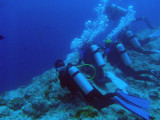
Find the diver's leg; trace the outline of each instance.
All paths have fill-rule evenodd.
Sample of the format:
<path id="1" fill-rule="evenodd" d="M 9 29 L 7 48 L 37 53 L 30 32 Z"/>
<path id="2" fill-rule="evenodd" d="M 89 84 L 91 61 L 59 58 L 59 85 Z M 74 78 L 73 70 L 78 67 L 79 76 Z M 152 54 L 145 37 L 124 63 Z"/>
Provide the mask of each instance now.
<path id="1" fill-rule="evenodd" d="M 152 82 L 156 84 L 156 85 L 160 85 L 160 82 L 154 80 L 147 76 L 140 76 L 143 74 L 147 74 L 150 72 L 147 70 L 135 71 L 134 69 L 128 66 L 122 66 L 120 67 L 119 65 L 118 67 L 124 74 L 137 80 L 140 80 Z"/>
<path id="2" fill-rule="evenodd" d="M 137 52 L 145 55 L 156 54 L 154 51 L 150 50 L 144 50 L 140 48 L 137 48 L 133 50 Z"/>
<path id="3" fill-rule="evenodd" d="M 115 95 L 115 93 L 109 93 L 105 95 L 104 96 L 103 94 L 101 98 L 97 100 L 97 107 L 96 105 L 97 109 L 101 110 L 103 108 L 108 107 L 108 106 L 116 103 L 114 99 L 113 99 Z"/>
<path id="4" fill-rule="evenodd" d="M 142 80 L 146 81 L 153 82 L 157 85 L 160 85 L 160 81 L 158 81 L 151 78 L 153 77 L 143 76 L 140 75 L 145 74 L 152 75 L 159 80 L 160 79 L 160 75 L 156 74 L 156 72 L 152 70 L 138 70 L 140 71 L 135 71 L 137 72 L 137 76 L 133 77 L 138 80 Z"/>
<path id="5" fill-rule="evenodd" d="M 113 99 L 113 98 L 115 94 L 116 93 L 111 93 L 104 95 L 103 95 L 96 89 L 93 90 L 86 96 L 85 97 L 89 104 L 96 108 L 96 109 L 101 110 L 103 108 L 115 103 Z"/>
<path id="6" fill-rule="evenodd" d="M 139 75 L 134 69 L 128 66 L 123 65 L 119 64 L 117 67 L 126 75 L 134 78 L 135 77 Z"/>
<path id="7" fill-rule="evenodd" d="M 142 21 L 144 21 L 146 24 L 150 29 L 154 29 L 153 25 L 151 24 L 149 20 L 145 17 L 140 17 L 136 18 L 133 22 Z"/>
<path id="8" fill-rule="evenodd" d="M 124 74 L 137 80 L 151 81 L 153 80 L 149 79 L 151 78 L 146 76 L 141 76 L 142 74 L 146 74 L 150 72 L 147 70 L 136 71 L 132 68 L 128 66 L 118 66 L 118 67 Z"/>

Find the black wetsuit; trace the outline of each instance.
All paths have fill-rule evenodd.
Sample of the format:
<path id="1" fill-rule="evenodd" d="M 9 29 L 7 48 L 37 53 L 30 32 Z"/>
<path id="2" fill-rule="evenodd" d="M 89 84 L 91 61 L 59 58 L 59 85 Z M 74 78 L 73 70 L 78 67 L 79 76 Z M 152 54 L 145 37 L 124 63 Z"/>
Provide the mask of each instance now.
<path id="1" fill-rule="evenodd" d="M 80 97 L 82 95 L 77 95 L 79 94 L 78 91 L 83 95 L 83 98 L 81 99 L 84 99 L 91 105 L 99 110 L 110 105 L 115 103 L 113 99 L 113 98 L 115 95 L 115 93 L 111 93 L 104 95 L 103 95 L 95 88 L 89 93 L 86 95 L 77 84 L 69 74 L 67 71 L 67 69 L 63 70 L 59 72 L 59 77 L 58 75 L 60 82 L 62 88 L 67 87 L 72 94 L 72 95 L 76 95 Z"/>
<path id="2" fill-rule="evenodd" d="M 126 30 L 121 32 L 120 33 L 117 38 L 118 40 L 122 42 L 124 46 L 128 49 L 133 50 L 139 53 L 141 53 L 145 55 L 153 54 L 153 52 L 151 51 L 143 50 L 143 49 L 139 47 L 140 48 L 135 48 L 131 42 L 130 40 L 135 37 L 137 36 L 135 35 L 134 35 L 131 37 L 127 37 L 126 34 Z M 148 38 L 149 39 L 139 41 L 141 45 L 148 44 L 146 43 L 150 42 L 150 39 Z"/>

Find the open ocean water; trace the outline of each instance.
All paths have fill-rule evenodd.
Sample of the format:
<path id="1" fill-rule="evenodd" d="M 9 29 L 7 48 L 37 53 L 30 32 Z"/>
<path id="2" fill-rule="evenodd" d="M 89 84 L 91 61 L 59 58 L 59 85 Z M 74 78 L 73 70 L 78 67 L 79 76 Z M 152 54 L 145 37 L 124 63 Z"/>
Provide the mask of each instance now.
<path id="1" fill-rule="evenodd" d="M 55 60 L 59 58 L 64 59 L 70 51 L 70 44 L 73 39 L 78 36 L 83 31 L 84 27 L 84 22 L 90 18 L 94 17 L 93 9 L 99 1 L 97 0 L 92 1 L 88 0 L 83 1 L 79 0 L 37 0 L 0 0 L 0 12 L 1 16 L 0 23 L 1 28 L 0 30 L 0 34 L 6 38 L 0 42 L 0 88 L 0 92 L 4 92 L 5 90 L 9 90 L 17 88 L 19 86 L 28 84 L 33 77 L 39 75 L 45 71 L 53 67 Z"/>
<path id="2" fill-rule="evenodd" d="M 66 54 L 70 53 L 70 44 L 72 40 L 80 35 L 84 28 L 84 23 L 89 19 L 95 19 L 95 16 L 93 8 L 98 4 L 98 0 L 67 0 L 69 1 L 63 0 L 0 0 L 0 27 L 1 25 L 0 34 L 6 38 L 0 42 L 0 92 L 13 89 L 19 86 L 28 84 L 33 77 L 39 75 L 48 69 L 52 68 L 55 60 L 59 58 L 65 58 Z M 111 0 L 108 2 L 114 2 L 121 6 L 125 7 L 129 5 L 133 5 L 136 11 L 136 16 L 144 16 L 148 18 L 154 26 L 159 26 L 160 17 L 159 13 L 160 11 L 159 6 L 160 8 L 159 0 L 153 0 L 155 1 L 147 0 L 133 0 L 135 1 L 127 0 Z M 144 25 L 139 26 L 144 28 Z M 141 29 L 135 27 L 135 29 Z"/>

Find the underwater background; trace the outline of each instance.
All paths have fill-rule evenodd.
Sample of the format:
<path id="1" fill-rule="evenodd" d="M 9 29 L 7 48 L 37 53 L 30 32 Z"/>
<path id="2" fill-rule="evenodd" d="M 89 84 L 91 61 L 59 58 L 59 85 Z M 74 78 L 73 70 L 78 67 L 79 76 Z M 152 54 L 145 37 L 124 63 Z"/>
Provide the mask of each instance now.
<path id="1" fill-rule="evenodd" d="M 19 86 L 28 84 L 33 77 L 39 75 L 50 68 L 54 67 L 54 61 L 59 58 L 64 59 L 66 55 L 70 52 L 70 44 L 72 40 L 80 35 L 84 28 L 84 23 L 89 19 L 95 19 L 94 7 L 98 4 L 99 0 L 36 0 L 1 0 L 0 3 L 0 17 L 1 15 L 0 24 L 1 27 L 0 32 L 6 38 L 0 42 L 0 91 L 1 93 L 7 90 L 15 89 Z M 153 0 L 155 1 L 147 0 L 112 0 L 108 2 L 114 2 L 120 6 L 125 7 L 129 5 L 133 5 L 136 12 L 136 16 L 146 16 L 151 22 L 154 26 L 159 25 L 160 18 L 159 11 L 160 13 L 159 6 L 160 8 L 159 0 Z M 137 28 L 135 26 L 135 30 L 140 30 L 146 27 L 145 24 L 137 23 L 142 25 Z"/>
<path id="2" fill-rule="evenodd" d="M 79 0 L 0 0 L 0 52 L 0 120 L 31 120 L 35 119 L 40 120 L 102 120 L 144 120 L 140 117 L 117 104 L 112 105 L 105 108 L 100 111 L 87 104 L 80 99 L 76 98 L 72 101 L 70 97 L 70 92 L 66 89 L 62 89 L 53 63 L 58 59 L 64 59 L 66 63 L 77 63 L 80 57 L 80 48 L 87 43 L 94 41 L 99 45 L 103 45 L 106 36 L 113 37 L 119 32 L 116 28 L 121 27 L 126 24 L 126 26 L 133 22 L 134 17 L 146 17 L 154 27 L 154 29 L 149 29 L 145 23 L 140 21 L 131 25 L 131 28 L 138 38 L 143 39 L 147 36 L 153 35 L 154 40 L 141 47 L 145 50 L 155 50 L 160 51 L 160 0 Z M 104 69 L 104 73 L 114 72 L 112 78 L 116 80 L 118 77 L 128 84 L 127 91 L 130 95 L 146 99 L 150 102 L 150 109 L 149 111 L 151 120 L 160 120 L 160 87 L 152 81 L 143 81 L 123 75 L 119 69 L 113 67 L 110 63 L 106 62 Z M 160 54 L 144 55 L 128 49 L 127 50 L 133 63 L 132 66 L 135 70 L 154 70 L 152 74 L 159 76 L 156 78 L 150 75 L 146 75 L 153 80 L 160 80 Z M 128 9 L 128 13 L 125 17 L 125 24 L 123 21 L 109 22 L 104 12 L 105 4 L 110 5 L 113 3 L 124 8 Z M 105 83 L 105 88 L 98 86 L 91 79 L 90 83 L 103 94 L 116 92 L 117 86 L 112 82 Z M 134 6 L 130 8 L 130 10 L 128 6 Z M 154 73 L 156 70 L 157 74 Z"/>

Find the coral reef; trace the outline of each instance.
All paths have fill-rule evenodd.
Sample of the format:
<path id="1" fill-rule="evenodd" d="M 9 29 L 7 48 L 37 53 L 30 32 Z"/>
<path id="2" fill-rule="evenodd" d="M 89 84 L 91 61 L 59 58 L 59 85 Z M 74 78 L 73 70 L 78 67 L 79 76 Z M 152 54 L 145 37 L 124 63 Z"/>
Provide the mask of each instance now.
<path id="1" fill-rule="evenodd" d="M 75 116 L 73 117 L 78 118 L 84 117 L 82 119 L 87 117 L 92 118 L 96 118 L 94 117 L 98 116 L 98 111 L 92 107 L 88 107 L 86 108 L 82 107 L 84 108 L 77 110 Z"/>
<path id="2" fill-rule="evenodd" d="M 7 106 L 10 108 L 14 110 L 18 110 L 22 108 L 22 107 L 25 103 L 25 100 L 22 98 L 14 98 L 14 99 L 8 102 Z"/>

